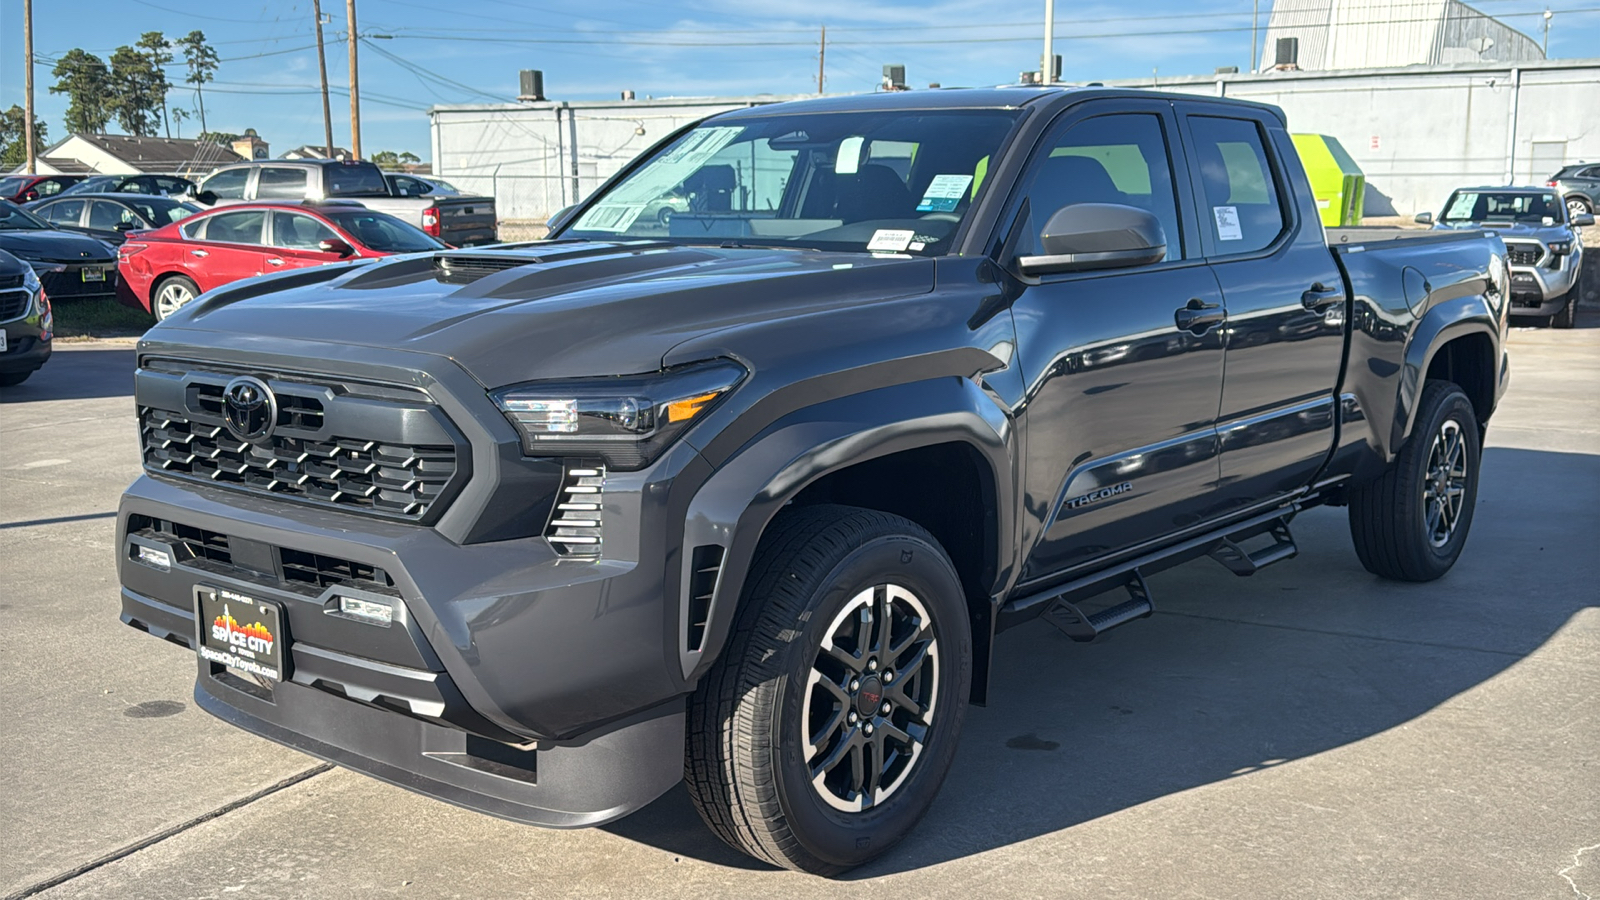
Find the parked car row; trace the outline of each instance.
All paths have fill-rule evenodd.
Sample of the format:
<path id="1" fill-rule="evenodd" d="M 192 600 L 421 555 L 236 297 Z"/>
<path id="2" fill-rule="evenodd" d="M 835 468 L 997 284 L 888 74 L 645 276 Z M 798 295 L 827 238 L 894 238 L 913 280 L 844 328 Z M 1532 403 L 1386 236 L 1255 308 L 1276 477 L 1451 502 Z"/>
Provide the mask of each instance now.
<path id="1" fill-rule="evenodd" d="M 11 175 L 0 179 L 0 197 L 20 204 L 43 200 L 63 194 L 102 193 L 131 193 L 164 196 L 180 196 L 191 192 L 195 186 L 193 181 L 177 175 L 141 174 L 127 175 Z"/>

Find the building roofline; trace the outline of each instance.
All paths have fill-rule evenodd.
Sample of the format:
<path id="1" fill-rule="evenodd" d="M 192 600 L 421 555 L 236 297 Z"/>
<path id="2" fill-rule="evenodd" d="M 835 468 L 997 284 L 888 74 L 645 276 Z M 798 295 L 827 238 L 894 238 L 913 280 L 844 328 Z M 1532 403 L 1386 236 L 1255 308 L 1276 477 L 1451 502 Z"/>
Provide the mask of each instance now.
<path id="1" fill-rule="evenodd" d="M 1244 83 L 1248 84 L 1290 81 L 1401 75 L 1439 75 L 1483 73 L 1490 74 L 1510 73 L 1514 70 L 1530 71 L 1600 69 L 1600 58 L 1554 59 L 1506 62 L 1461 63 L 1434 65 L 1416 65 L 1378 68 L 1271 71 L 1253 74 L 1244 72 L 1203 75 L 1161 76 L 1153 86 L 1150 78 L 1122 79 L 1106 82 L 1107 86 L 1128 87 L 1161 87 L 1180 84 Z"/>

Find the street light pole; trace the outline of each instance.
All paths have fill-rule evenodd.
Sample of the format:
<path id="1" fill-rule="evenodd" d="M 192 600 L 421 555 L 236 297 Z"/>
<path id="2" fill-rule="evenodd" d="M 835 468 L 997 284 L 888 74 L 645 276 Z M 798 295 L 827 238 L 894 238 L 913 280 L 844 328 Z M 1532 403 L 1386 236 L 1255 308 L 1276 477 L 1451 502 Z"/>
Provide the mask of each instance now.
<path id="1" fill-rule="evenodd" d="M 358 160 L 362 158 L 360 126 L 357 45 L 358 37 L 355 6 L 355 0 L 346 0 L 347 7 L 350 110 L 351 118 L 351 157 Z"/>
<path id="2" fill-rule="evenodd" d="M 34 119 L 34 68 L 32 26 L 32 0 L 24 0 L 24 48 L 25 84 L 24 139 L 26 150 L 26 174 L 36 174 Z"/>
<path id="3" fill-rule="evenodd" d="M 323 34 L 323 22 L 320 10 L 320 0 L 313 0 L 317 49 L 318 56 L 325 143 L 325 151 L 331 160 L 334 154 L 331 124 L 331 115 Z"/>
<path id="4" fill-rule="evenodd" d="M 1543 14 L 1543 34 L 1542 53 L 1548 59 L 1548 44 L 1551 22 L 1554 13 L 1547 7 Z"/>
<path id="5" fill-rule="evenodd" d="M 1045 0 L 1045 13 L 1043 43 L 1043 51 L 1040 70 L 1040 82 L 1047 84 L 1053 82 L 1054 68 L 1053 40 L 1054 20 L 1054 0 Z"/>
<path id="6" fill-rule="evenodd" d="M 1258 30 L 1259 0 L 1253 0 L 1251 38 L 1250 73 L 1254 74 L 1258 68 Z"/>

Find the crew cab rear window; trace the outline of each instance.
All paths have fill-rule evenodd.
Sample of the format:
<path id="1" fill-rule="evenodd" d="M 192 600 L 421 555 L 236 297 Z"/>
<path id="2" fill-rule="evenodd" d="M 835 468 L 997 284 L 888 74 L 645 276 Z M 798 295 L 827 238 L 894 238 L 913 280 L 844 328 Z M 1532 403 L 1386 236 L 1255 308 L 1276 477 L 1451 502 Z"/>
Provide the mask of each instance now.
<path id="1" fill-rule="evenodd" d="M 1286 228 L 1282 205 L 1265 150 L 1260 127 L 1255 121 L 1193 115 L 1189 120 L 1206 207 L 1200 211 L 1201 227 L 1210 232 L 1216 255 L 1231 255 L 1259 251 L 1271 245 Z"/>

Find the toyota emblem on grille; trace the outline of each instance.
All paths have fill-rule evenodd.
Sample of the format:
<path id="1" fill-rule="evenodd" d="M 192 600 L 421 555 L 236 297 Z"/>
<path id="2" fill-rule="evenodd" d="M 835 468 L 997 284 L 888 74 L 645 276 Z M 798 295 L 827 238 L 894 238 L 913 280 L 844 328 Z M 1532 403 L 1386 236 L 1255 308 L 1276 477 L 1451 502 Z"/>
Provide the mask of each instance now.
<path id="1" fill-rule="evenodd" d="M 230 432 L 239 439 L 252 442 L 264 440 L 270 435 L 276 423 L 277 413 L 276 399 L 266 384 L 260 380 L 249 376 L 241 376 L 229 382 L 223 390 L 224 419 Z"/>

